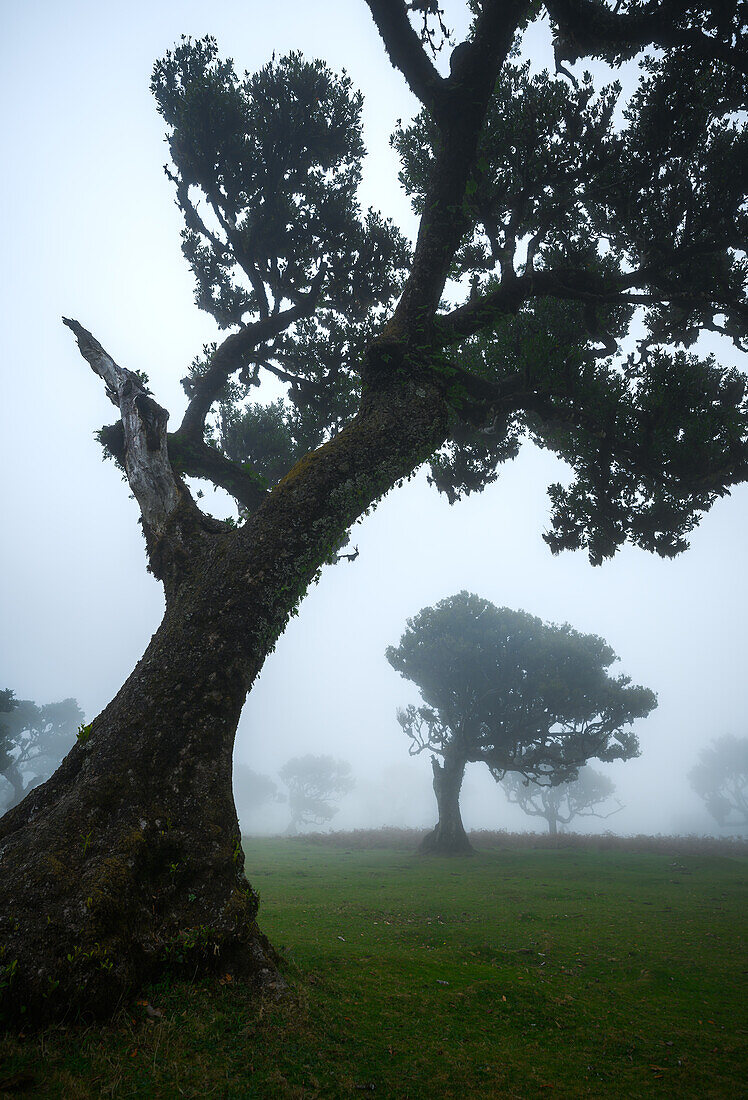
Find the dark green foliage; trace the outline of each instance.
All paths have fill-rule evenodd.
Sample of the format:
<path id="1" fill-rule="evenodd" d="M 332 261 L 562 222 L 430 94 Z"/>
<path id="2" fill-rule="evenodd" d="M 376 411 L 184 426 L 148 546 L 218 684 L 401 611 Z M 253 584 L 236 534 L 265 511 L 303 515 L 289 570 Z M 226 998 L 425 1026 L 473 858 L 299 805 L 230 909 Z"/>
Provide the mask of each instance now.
<path id="1" fill-rule="evenodd" d="M 748 400 L 742 374 L 690 349 L 704 330 L 723 332 L 743 348 L 748 337 L 745 245 L 748 229 L 744 164 L 748 150 L 742 109 L 748 101 L 746 76 L 717 48 L 714 58 L 702 47 L 643 54 L 640 83 L 625 102 L 618 83 L 597 87 L 590 74 L 532 73 L 513 51 L 500 69 L 466 178 L 459 216 L 465 225 L 449 266 L 454 301 L 469 283 L 469 296 L 456 311 L 425 320 L 415 342 L 431 354 L 433 371 L 444 378 L 453 419 L 448 440 L 431 459 L 431 482 L 452 501 L 489 485 L 527 437 L 553 450 L 573 468 L 571 485 L 551 485 L 551 524 L 545 538 L 553 552 L 584 547 L 597 565 L 628 541 L 667 557 L 680 553 L 705 510 L 748 472 Z M 241 78 L 210 37 L 183 40 L 154 67 L 152 87 L 169 132 L 172 178 L 184 218 L 183 247 L 196 279 L 198 304 L 243 337 L 241 351 L 210 345 L 183 382 L 193 398 L 221 356 L 229 360 L 206 390 L 199 431 L 211 406 L 221 407 L 206 436 L 262 488 L 274 485 L 297 460 L 348 424 L 359 406 L 361 363 L 403 281 L 410 256 L 395 226 L 357 204 L 362 161 L 361 98 L 347 77 L 294 53 Z M 392 137 L 402 162 L 400 177 L 427 232 L 438 219 L 433 203 L 446 170 L 444 118 L 427 108 Z M 629 44 L 609 42 L 594 21 L 550 5 L 554 20 L 575 25 L 573 34 L 557 29 L 556 60 L 573 60 L 587 49 L 616 63 L 649 42 L 643 24 Z M 676 32 L 727 35 L 728 22 L 710 10 L 673 13 Z M 427 48 L 445 39 L 437 4 L 409 8 Z M 247 398 L 268 372 L 285 384 L 285 394 L 271 404 Z M 533 3 L 516 22 L 518 34 L 542 13 Z M 241 499 L 240 480 L 224 471 L 219 483 Z M 463 42 L 451 58 L 458 90 Z M 486 5 L 472 4 L 477 20 Z"/>
<path id="2" fill-rule="evenodd" d="M 18 702 L 15 698 L 15 692 L 11 689 L 0 689 L 0 714 L 5 713 L 10 713 L 18 704 Z"/>
<path id="3" fill-rule="evenodd" d="M 579 816 L 607 817 L 623 808 L 619 802 L 615 809 L 602 812 L 596 808 L 611 799 L 615 791 L 615 785 L 609 777 L 589 767 L 580 768 L 576 779 L 554 786 L 539 785 L 523 778 L 519 773 L 507 772 L 502 781 L 502 786 L 509 801 L 518 805 L 529 816 L 542 817 L 547 822 L 550 835 L 556 835 L 558 825 L 566 825 Z"/>
<path id="4" fill-rule="evenodd" d="M 291 817 L 288 832 L 295 833 L 300 825 L 313 824 L 324 824 L 330 821 L 339 808 L 332 804 L 354 787 L 350 765 L 344 761 L 335 759 L 331 756 L 308 754 L 288 760 L 279 772 L 279 777 L 288 789 L 288 800 Z"/>
<path id="5" fill-rule="evenodd" d="M 220 61 L 214 38 L 184 39 L 154 67 L 152 87 L 160 112 L 167 123 L 173 167 L 165 169 L 177 187 L 177 201 L 184 215 L 183 250 L 196 278 L 196 304 L 211 313 L 222 328 L 277 319 L 279 324 L 235 365 L 236 377 L 225 397 L 219 440 L 229 457 L 247 463 L 258 450 L 263 454 L 258 469 L 272 484 L 295 460 L 352 415 L 358 385 L 356 367 L 382 308 L 391 302 L 409 257 L 405 240 L 393 224 L 372 210 L 361 212 L 357 198 L 364 149 L 361 132 L 362 98 L 346 75 L 336 76 L 320 61 L 307 61 L 297 52 L 272 62 L 253 75 L 237 76 L 231 60 Z M 290 384 L 286 398 L 265 415 L 256 403 L 245 409 L 240 403 L 252 385 L 258 384 L 263 370 Z M 216 353 L 213 345 L 184 383 L 189 395 Z M 292 325 L 281 320 L 285 309 L 309 304 Z M 268 420 L 276 420 L 274 445 L 266 453 Z M 262 439 L 244 445 L 257 429 Z"/>
<path id="6" fill-rule="evenodd" d="M 748 337 L 745 245 L 748 235 L 745 165 L 748 161 L 748 140 L 741 111 L 748 100 L 746 76 L 714 61 L 695 61 L 681 52 L 646 61 L 641 82 L 618 122 L 619 84 L 596 90 L 588 73 L 573 88 L 568 80 L 544 72 L 531 77 L 528 64 L 506 62 L 496 84 L 464 202 L 469 228 L 454 256 L 451 275 L 471 283 L 467 309 L 481 297 L 504 294 L 504 304 L 481 324 L 479 334 L 455 351 L 455 363 L 500 389 L 518 383 L 525 392 L 525 404 L 506 417 L 484 401 L 455 401 L 456 422 L 449 442 L 432 462 L 432 482 L 452 500 L 494 481 L 499 463 L 514 456 L 527 435 L 566 460 L 576 474 L 570 487 L 551 486 L 551 529 L 546 538 L 553 552 L 584 547 L 597 565 L 627 540 L 668 557 L 686 549 L 688 534 L 732 479 L 745 478 L 748 441 L 748 407 L 744 377 L 736 370 L 686 351 L 704 330 L 722 331 L 744 348 Z M 402 160 L 401 180 L 419 214 L 424 212 L 440 150 L 438 123 L 424 110 L 411 125 L 400 127 L 392 140 Z M 625 350 L 624 340 L 632 331 L 640 336 L 635 353 Z"/>
<path id="7" fill-rule="evenodd" d="M 425 704 L 421 707 L 410 706 L 398 713 L 399 722 L 410 739 L 410 754 L 428 750 L 446 758 L 485 762 L 498 780 L 509 770 L 549 784 L 575 779 L 579 768 L 591 757 L 607 761 L 638 756 L 638 739 L 627 727 L 657 706 L 652 691 L 632 684 L 627 676 L 610 677 L 608 670 L 617 658 L 607 643 L 597 636 L 580 634 L 570 627 L 547 624 L 530 614 L 497 607 L 473 594 L 464 592 L 422 610 L 410 620 L 398 647 L 389 647 L 385 653 L 392 667 L 418 686 Z"/>
<path id="8" fill-rule="evenodd" d="M 76 700 L 71 698 L 41 706 L 29 700 L 15 700 L 11 691 L 5 690 L 0 695 L 0 778 L 5 781 L 2 785 L 0 808 L 4 812 L 18 803 L 30 789 L 42 782 L 50 775 L 73 745 L 84 720 L 84 715 Z"/>
<path id="9" fill-rule="evenodd" d="M 726 735 L 717 739 L 701 751 L 698 762 L 689 773 L 689 779 L 692 787 L 703 800 L 708 811 L 722 827 L 734 826 L 742 829 L 748 827 L 748 739 Z"/>

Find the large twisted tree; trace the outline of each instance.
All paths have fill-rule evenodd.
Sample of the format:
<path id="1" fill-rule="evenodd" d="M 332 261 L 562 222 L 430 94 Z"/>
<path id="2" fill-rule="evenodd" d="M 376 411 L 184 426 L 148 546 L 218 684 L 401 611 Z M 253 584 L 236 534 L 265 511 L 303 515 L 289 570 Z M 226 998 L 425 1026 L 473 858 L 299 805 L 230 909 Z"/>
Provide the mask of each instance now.
<path id="1" fill-rule="evenodd" d="M 738 371 L 699 356 L 693 341 L 707 328 L 745 339 L 745 108 L 748 34 L 743 3 L 696 4 L 655 0 L 469 0 L 473 28 L 443 76 L 434 52 L 444 37 L 435 0 L 366 0 L 391 61 L 422 105 L 420 117 L 396 134 L 405 184 L 422 216 L 412 254 L 394 226 L 356 203 L 361 161 L 360 100 L 348 80 L 294 54 L 242 78 L 209 40 L 181 42 L 154 70 L 153 91 L 168 128 L 172 179 L 185 224 L 182 247 L 196 277 L 198 305 L 213 314 L 221 332 L 186 374 L 187 410 L 175 432 L 143 377 L 119 365 L 81 323 L 66 321 L 119 413 L 101 441 L 122 465 L 140 509 L 150 568 L 165 586 L 166 615 L 133 673 L 48 782 L 30 793 L 0 824 L 0 980 L 4 1012 L 30 1020 L 81 1009 L 106 1012 L 133 985 L 175 966 L 190 974 L 224 969 L 273 981 L 273 955 L 256 926 L 257 897 L 246 880 L 231 789 L 231 747 L 245 695 L 314 575 L 337 553 L 352 522 L 393 485 L 430 460 L 436 487 L 454 496 L 481 488 L 528 435 L 559 453 L 575 472 L 570 488 L 552 487 L 551 548 L 586 547 L 596 563 L 627 540 L 669 556 L 683 549 L 694 523 L 747 469 L 745 383 Z M 568 67 L 586 56 L 616 63 L 641 55 L 640 83 L 619 121 L 616 85 L 600 89 Z M 529 23 L 548 16 L 554 32 L 558 72 L 533 77 L 516 59 L 514 45 Z M 207 478 L 236 498 L 242 522 L 221 523 L 200 511 L 184 476 Z M 271 374 L 285 390 L 280 406 L 252 399 L 254 385 Z"/>

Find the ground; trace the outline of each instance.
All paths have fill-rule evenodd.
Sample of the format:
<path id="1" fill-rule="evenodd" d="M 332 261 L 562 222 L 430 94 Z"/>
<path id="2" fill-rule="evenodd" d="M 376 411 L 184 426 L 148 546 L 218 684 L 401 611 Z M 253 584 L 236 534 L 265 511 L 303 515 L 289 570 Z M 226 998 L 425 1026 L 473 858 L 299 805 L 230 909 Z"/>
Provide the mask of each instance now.
<path id="1" fill-rule="evenodd" d="M 480 852 L 472 859 L 420 858 L 403 846 L 409 841 L 396 835 L 378 837 L 342 837 L 336 845 L 286 839 L 246 839 L 247 866 L 261 894 L 262 925 L 284 955 L 289 994 L 259 1006 L 228 974 L 221 984 L 159 986 L 107 1026 L 53 1031 L 0 1041 L 0 1096 L 202 1098 L 381 1096 L 385 1098 L 494 1097 L 733 1097 L 740 1094 L 746 1060 L 745 943 L 740 941 L 748 899 L 748 858 L 745 844 L 722 850 L 700 843 L 592 841 L 582 845 L 563 837 L 557 847 L 543 837 L 519 846 L 509 838 L 472 837 Z"/>

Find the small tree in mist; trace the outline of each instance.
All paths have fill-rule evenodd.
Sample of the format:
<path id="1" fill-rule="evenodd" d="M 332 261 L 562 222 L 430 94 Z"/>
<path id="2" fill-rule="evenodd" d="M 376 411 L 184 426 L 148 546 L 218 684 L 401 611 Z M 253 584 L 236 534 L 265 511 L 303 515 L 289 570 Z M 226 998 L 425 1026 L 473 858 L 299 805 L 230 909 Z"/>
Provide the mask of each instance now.
<path id="1" fill-rule="evenodd" d="M 0 798 L 5 798 L 4 804 L 0 803 L 4 812 L 19 803 L 27 792 L 48 778 L 76 741 L 76 734 L 84 720 L 84 714 L 74 697 L 54 703 L 39 705 L 29 700 L 16 700 L 12 691 L 6 689 L 0 693 L 0 775 L 5 781 L 6 789 L 0 793 Z"/>
<path id="2" fill-rule="evenodd" d="M 233 779 L 235 801 L 239 818 L 244 826 L 256 828 L 262 817 L 263 812 L 270 803 L 284 801 L 286 797 L 279 791 L 278 786 L 270 776 L 255 771 L 240 762 L 234 766 Z"/>
<path id="3" fill-rule="evenodd" d="M 288 832 L 294 834 L 303 825 L 322 825 L 328 823 L 340 808 L 333 804 L 354 787 L 350 764 L 327 755 L 308 754 L 292 758 L 280 769 L 279 776 L 288 789 L 288 800 L 291 816 Z"/>
<path id="4" fill-rule="evenodd" d="M 726 735 L 713 741 L 711 745 L 702 750 L 697 763 L 690 771 L 688 777 L 692 787 L 703 800 L 707 809 L 721 827 L 748 828 L 748 738 L 739 739 L 732 735 Z"/>
<path id="5" fill-rule="evenodd" d="M 514 772 L 507 773 L 501 782 L 508 801 L 517 804 L 526 815 L 545 818 L 550 835 L 557 835 L 559 825 L 567 825 L 577 817 L 587 817 L 607 818 L 624 808 L 620 802 L 611 810 L 602 813 L 598 808 L 612 797 L 615 791 L 615 785 L 611 779 L 588 766 L 580 769 L 576 780 L 554 785 L 539 785 Z"/>
<path id="6" fill-rule="evenodd" d="M 549 624 L 524 612 L 496 607 L 488 601 L 464 591 L 420 612 L 409 621 L 398 647 L 389 647 L 385 654 L 392 667 L 418 686 L 425 705 L 398 710 L 398 719 L 410 742 L 411 756 L 426 750 L 432 753 L 433 782 L 439 813 L 438 824 L 422 843 L 422 851 L 466 853 L 472 850 L 461 820 L 459 798 L 466 763 L 483 761 L 498 781 L 511 771 L 547 786 L 577 779 L 578 769 L 591 758 L 610 761 L 639 755 L 638 739 L 627 727 L 656 707 L 656 697 L 649 689 L 632 685 L 628 676 L 610 677 L 608 670 L 618 657 L 599 636 L 580 634 L 569 626 Z"/>

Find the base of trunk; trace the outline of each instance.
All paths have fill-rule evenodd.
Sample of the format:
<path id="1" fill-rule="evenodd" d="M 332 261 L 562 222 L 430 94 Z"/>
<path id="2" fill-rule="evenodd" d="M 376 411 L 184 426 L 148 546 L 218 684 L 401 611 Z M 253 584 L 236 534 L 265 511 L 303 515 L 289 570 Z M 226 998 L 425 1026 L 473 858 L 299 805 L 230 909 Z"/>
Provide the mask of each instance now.
<path id="1" fill-rule="evenodd" d="M 232 804 L 213 817 L 168 796 L 168 787 L 143 792 L 136 812 L 128 798 L 117 798 L 117 780 L 101 787 L 78 776 L 78 782 L 64 774 L 80 764 L 75 749 L 58 773 L 0 821 L 0 1023 L 27 1028 L 53 1022 L 106 1017 L 143 986 L 169 976 L 188 978 L 228 974 L 268 990 L 283 988 L 274 950 L 257 925 L 258 898 L 243 875 L 244 859 Z"/>
<path id="2" fill-rule="evenodd" d="M 122 851 L 109 854 L 110 866 L 91 869 L 85 876 L 52 858 L 24 861 L 31 893 L 47 897 L 48 912 L 26 906 L 24 897 L 11 897 L 1 887 L 0 994 L 0 1020 L 4 1025 L 37 1026 L 50 1022 L 87 1020 L 109 1016 L 140 989 L 167 976 L 184 979 L 228 974 L 256 985 L 258 990 L 280 990 L 285 985 L 277 969 L 278 957 L 256 922 L 257 899 L 246 880 L 228 883 L 226 875 L 216 875 L 212 884 L 204 875 L 199 886 L 191 873 L 187 883 L 179 882 L 180 869 L 173 863 L 162 870 L 141 865 L 131 874 Z"/>
<path id="3" fill-rule="evenodd" d="M 424 837 L 418 849 L 420 854 L 467 856 L 475 854 L 475 850 L 470 843 L 468 837 L 463 828 L 448 830 L 438 825 Z"/>

